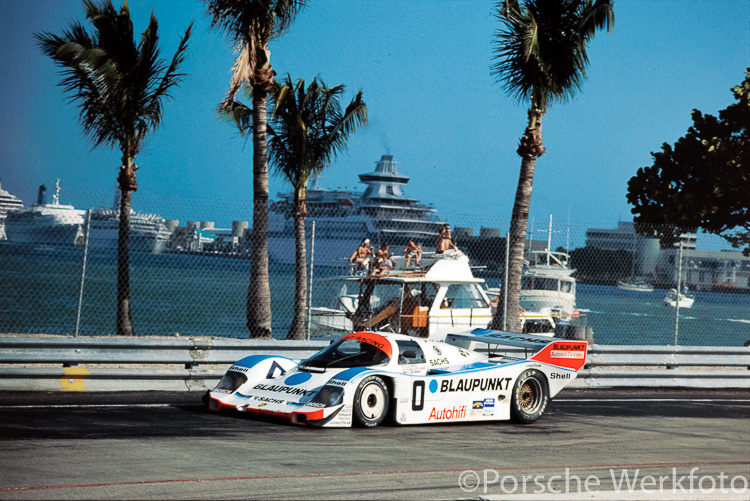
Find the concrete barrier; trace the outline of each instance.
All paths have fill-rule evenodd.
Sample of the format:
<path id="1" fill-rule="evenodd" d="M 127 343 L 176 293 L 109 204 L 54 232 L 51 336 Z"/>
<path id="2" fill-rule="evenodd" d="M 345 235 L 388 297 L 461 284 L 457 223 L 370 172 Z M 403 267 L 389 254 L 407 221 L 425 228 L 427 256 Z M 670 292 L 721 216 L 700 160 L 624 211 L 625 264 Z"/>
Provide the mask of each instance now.
<path id="1" fill-rule="evenodd" d="M 0 337 L 0 391 L 204 391 L 215 386 L 226 370 L 234 362 L 253 353 L 273 354 L 297 359 L 306 358 L 328 345 L 330 341 L 260 341 L 201 337 L 187 338 L 122 338 L 62 337 Z M 570 387 L 587 388 L 625 387 L 750 388 L 750 347 L 614 346 L 591 345 L 586 366 Z"/>

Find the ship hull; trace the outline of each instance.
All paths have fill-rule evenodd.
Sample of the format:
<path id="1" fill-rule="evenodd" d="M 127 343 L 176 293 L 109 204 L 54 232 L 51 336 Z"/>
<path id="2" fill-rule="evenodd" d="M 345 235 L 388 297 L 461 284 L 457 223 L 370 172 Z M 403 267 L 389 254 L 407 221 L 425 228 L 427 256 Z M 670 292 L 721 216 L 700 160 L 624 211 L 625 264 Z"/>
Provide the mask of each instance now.
<path id="1" fill-rule="evenodd" d="M 71 246 L 75 245 L 81 231 L 81 224 L 57 224 L 53 218 L 35 218 L 33 222 L 6 220 L 5 225 L 5 231 L 8 241 L 13 243 L 35 245 L 54 245 Z"/>
<path id="2" fill-rule="evenodd" d="M 159 253 L 163 251 L 166 245 L 167 237 L 159 234 L 151 233 L 147 233 L 131 230 L 129 237 L 129 251 L 134 252 Z M 89 238 L 89 248 L 94 251 L 113 252 L 117 250 L 119 235 L 119 228 L 116 226 L 113 227 L 97 228 L 91 228 Z"/>

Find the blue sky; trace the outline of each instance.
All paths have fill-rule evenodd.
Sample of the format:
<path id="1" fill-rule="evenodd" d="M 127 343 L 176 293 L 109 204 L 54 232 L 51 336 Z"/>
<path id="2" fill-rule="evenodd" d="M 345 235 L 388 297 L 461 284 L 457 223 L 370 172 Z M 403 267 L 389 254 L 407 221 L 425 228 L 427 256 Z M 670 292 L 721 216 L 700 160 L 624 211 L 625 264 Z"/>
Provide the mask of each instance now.
<path id="1" fill-rule="evenodd" d="M 513 101 L 490 74 L 493 35 L 498 28 L 492 0 L 311 0 L 287 34 L 271 44 L 271 61 L 278 74 L 309 80 L 318 75 L 329 85 L 346 84 L 346 100 L 362 88 L 371 123 L 350 138 L 348 152 L 331 165 L 320 182 L 322 187 L 362 188 L 356 175 L 371 170 L 382 154 L 392 154 L 410 180 L 407 195 L 433 204 L 454 226 L 493 227 L 507 231 L 521 162 L 515 151 L 526 122 L 526 104 Z M 612 33 L 599 32 L 590 46 L 588 78 L 575 100 L 552 105 L 544 119 L 543 138 L 547 151 L 537 162 L 531 211 L 537 228 L 546 224 L 550 213 L 564 226 L 569 220 L 579 246 L 586 227 L 615 228 L 617 221 L 632 219 L 626 199 L 627 182 L 639 168 L 651 164 L 650 153 L 686 134 L 692 108 L 714 114 L 734 101 L 730 89 L 741 81 L 750 62 L 750 3 L 745 0 L 616 0 L 616 25 Z M 250 220 L 252 148 L 230 126 L 217 120 L 214 110 L 228 88 L 234 49 L 221 32 L 209 30 L 202 3 L 189 0 L 132 0 L 128 3 L 140 34 L 152 10 L 159 20 L 161 54 L 170 58 L 190 20 L 196 22 L 183 71 L 189 74 L 165 105 L 164 121 L 137 159 L 139 188 L 132 201 L 135 209 L 181 220 L 211 220 L 226 228 L 234 220 Z M 32 204 L 38 184 L 52 185 L 60 177 L 62 201 L 83 209 L 111 203 L 120 154 L 104 148 L 92 151 L 77 122 L 75 108 L 64 100 L 56 66 L 36 48 L 32 34 L 44 30 L 59 33 L 71 19 L 83 19 L 82 2 L 69 0 L 1 0 L 0 111 L 4 119 L 0 136 L 0 176 L 3 188 Z M 271 195 L 289 188 L 279 177 L 271 177 Z"/>

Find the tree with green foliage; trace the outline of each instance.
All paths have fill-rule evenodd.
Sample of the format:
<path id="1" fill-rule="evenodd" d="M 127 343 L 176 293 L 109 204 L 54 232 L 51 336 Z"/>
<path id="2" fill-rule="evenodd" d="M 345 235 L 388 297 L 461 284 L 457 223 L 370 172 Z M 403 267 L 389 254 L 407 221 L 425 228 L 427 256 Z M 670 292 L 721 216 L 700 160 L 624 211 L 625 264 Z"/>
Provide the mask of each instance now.
<path id="1" fill-rule="evenodd" d="M 306 191 L 310 177 L 323 171 L 338 154 L 345 150 L 349 136 L 359 127 L 367 124 L 367 109 L 360 90 L 343 111 L 339 100 L 345 88 L 342 84 L 328 89 L 322 80 L 314 79 L 306 88 L 304 80 L 298 79 L 294 84 L 289 75 L 274 95 L 271 104 L 271 118 L 269 126 L 269 158 L 274 170 L 291 183 L 294 191 L 294 207 L 292 216 L 294 220 L 296 260 L 296 282 L 293 320 L 286 338 L 298 340 L 305 338 L 305 309 L 307 294 L 307 282 L 305 220 L 307 216 Z"/>
<path id="2" fill-rule="evenodd" d="M 719 112 L 718 118 L 694 109 L 692 113 L 693 126 L 672 146 L 664 142 L 661 152 L 652 153 L 653 165 L 639 169 L 628 183 L 627 201 L 631 204 L 637 228 L 644 233 L 656 233 L 664 244 L 670 244 L 681 234 L 702 228 L 705 232 L 721 236 L 735 247 L 745 245 L 744 254 L 750 254 L 750 137 L 748 133 L 750 122 L 750 69 L 746 69 L 744 81 L 732 89 L 736 102 Z"/>
<path id="3" fill-rule="evenodd" d="M 529 101 L 528 122 L 517 151 L 522 161 L 510 226 L 510 242 L 508 283 L 501 286 L 508 291 L 508 315 L 505 323 L 507 330 L 520 331 L 521 325 L 519 306 L 525 240 L 536 160 L 546 151 L 542 141 L 542 120 L 550 104 L 557 100 L 565 101 L 573 97 L 584 81 L 588 64 L 587 47 L 597 30 L 606 27 L 608 31 L 614 26 L 613 0 L 523 0 L 522 4 L 515 0 L 504 0 L 499 2 L 496 16 L 503 26 L 496 34 L 496 56 L 492 71 L 509 95 L 520 101 Z M 503 311 L 499 308 L 492 322 L 492 328 L 499 329 L 503 327 Z"/>
<path id="4" fill-rule="evenodd" d="M 110 0 L 99 3 L 90 0 L 84 0 L 85 16 L 95 29 L 90 34 L 80 22 L 74 22 L 60 35 L 44 32 L 35 35 L 41 50 L 62 68 L 60 85 L 80 110 L 79 120 L 85 133 L 95 146 L 119 147 L 122 154 L 117 181 L 121 192 L 119 216 L 117 303 L 116 334 L 121 335 L 134 335 L 130 301 L 129 270 L 129 236 L 132 193 L 137 190 L 135 157 L 142 148 L 149 134 L 155 131 L 162 120 L 162 101 L 181 80 L 184 75 L 178 72 L 183 61 L 192 26 L 188 27 L 169 65 L 159 58 L 157 20 L 152 13 L 149 23 L 138 44 L 134 40 L 133 25 L 128 5 L 124 2 L 118 13 Z"/>
<path id="5" fill-rule="evenodd" d="M 244 106 L 236 102 L 236 96 L 243 84 L 249 84 L 252 90 L 252 126 L 250 130 L 253 140 L 253 210 L 251 262 L 251 274 L 247 297 L 247 326 L 253 339 L 272 339 L 268 244 L 268 205 L 269 195 L 266 117 L 267 95 L 274 91 L 274 71 L 270 63 L 269 43 L 287 30 L 305 4 L 304 0 L 204 0 L 212 26 L 222 29 L 237 45 L 238 55 L 233 66 L 234 73 L 230 82 L 230 89 L 220 107 L 231 112 L 238 106 L 241 114 Z"/>
<path id="6" fill-rule="evenodd" d="M 624 250 L 606 250 L 595 247 L 586 246 L 570 251 L 570 266 L 576 270 L 576 276 L 578 283 L 615 285 L 619 278 L 631 275 L 634 256 L 632 252 Z"/>

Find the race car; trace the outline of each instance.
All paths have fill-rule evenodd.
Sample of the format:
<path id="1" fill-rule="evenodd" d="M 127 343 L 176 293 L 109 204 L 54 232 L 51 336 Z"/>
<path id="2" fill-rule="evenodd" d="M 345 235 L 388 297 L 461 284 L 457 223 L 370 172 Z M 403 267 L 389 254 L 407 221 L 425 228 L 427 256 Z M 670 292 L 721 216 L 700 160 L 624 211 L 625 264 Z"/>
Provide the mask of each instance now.
<path id="1" fill-rule="evenodd" d="M 348 334 L 305 361 L 270 355 L 251 355 L 233 364 L 215 388 L 207 393 L 204 400 L 210 410 L 250 412 L 282 417 L 294 424 L 331 427 L 374 427 L 386 420 L 402 425 L 428 423 L 504 420 L 511 419 L 520 423 L 533 423 L 542 416 L 552 397 L 573 380 L 586 361 L 587 342 L 481 329 L 451 335 L 442 342 L 389 333 L 359 332 Z M 503 346 L 520 349 L 511 356 L 501 352 Z M 530 355 L 527 359 L 516 355 Z"/>

